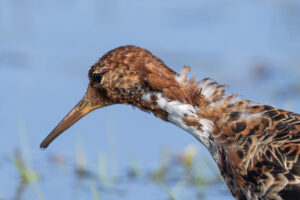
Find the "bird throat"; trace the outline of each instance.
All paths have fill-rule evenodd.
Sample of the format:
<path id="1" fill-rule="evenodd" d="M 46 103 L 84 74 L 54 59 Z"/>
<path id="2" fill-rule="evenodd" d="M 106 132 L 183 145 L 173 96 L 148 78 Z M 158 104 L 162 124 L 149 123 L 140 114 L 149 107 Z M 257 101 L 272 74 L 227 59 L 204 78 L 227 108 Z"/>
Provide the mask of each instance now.
<path id="1" fill-rule="evenodd" d="M 186 131 L 192 135 L 200 141 L 211 153 L 215 157 L 217 153 L 215 145 L 211 135 L 214 127 L 214 123 L 210 120 L 205 118 L 202 118 L 197 115 L 199 108 L 192 105 L 183 103 L 177 100 L 173 101 L 168 100 L 162 93 L 158 92 L 149 92 L 142 95 L 142 100 L 144 105 L 146 109 L 151 111 L 154 115 L 164 120 L 172 123 Z"/>

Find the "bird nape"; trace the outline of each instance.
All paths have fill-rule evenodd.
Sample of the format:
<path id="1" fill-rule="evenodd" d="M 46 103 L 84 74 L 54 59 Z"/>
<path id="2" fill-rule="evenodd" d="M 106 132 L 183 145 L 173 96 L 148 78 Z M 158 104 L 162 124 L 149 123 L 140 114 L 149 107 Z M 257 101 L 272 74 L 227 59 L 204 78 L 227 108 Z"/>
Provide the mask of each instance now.
<path id="1" fill-rule="evenodd" d="M 167 67 L 164 62 L 146 50 L 135 46 L 130 45 L 117 48 L 108 52 L 95 64 L 89 70 L 89 83 L 87 91 L 82 99 L 45 139 L 41 144 L 41 148 L 45 148 L 61 133 L 84 116 L 95 109 L 115 104 L 126 104 L 135 106 L 144 111 L 150 112 L 164 121 L 170 122 L 180 127 L 195 137 L 209 150 L 217 164 L 233 196 L 238 200 L 251 199 L 255 200 L 262 199 L 268 200 L 275 199 L 300 199 L 300 115 L 270 106 L 239 99 L 236 94 L 230 95 L 225 94 L 223 86 L 208 78 L 198 82 L 194 79 L 186 80 L 186 74 L 190 69 L 185 66 L 180 75 Z"/>

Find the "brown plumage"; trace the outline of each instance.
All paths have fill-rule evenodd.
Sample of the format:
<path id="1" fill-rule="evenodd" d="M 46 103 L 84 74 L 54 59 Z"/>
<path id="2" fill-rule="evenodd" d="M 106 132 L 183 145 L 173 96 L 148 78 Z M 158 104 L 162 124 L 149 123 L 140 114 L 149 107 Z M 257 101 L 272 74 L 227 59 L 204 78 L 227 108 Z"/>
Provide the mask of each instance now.
<path id="1" fill-rule="evenodd" d="M 276 199 L 300 199 L 300 115 L 268 106 L 238 99 L 235 95 L 225 95 L 223 86 L 207 78 L 198 83 L 194 79 L 186 80 L 186 74 L 190 67 L 184 67 L 180 75 L 169 68 L 158 58 L 152 55 L 149 51 L 133 46 L 123 46 L 108 52 L 95 64 L 91 68 L 89 72 L 90 83 L 84 97 L 58 125 L 41 144 L 41 148 L 46 148 L 57 136 L 85 115 L 95 109 L 115 104 L 129 104 L 151 113 L 163 120 L 173 123 L 191 134 L 206 146 L 214 158 L 231 192 L 235 198 L 240 200 L 251 199 L 256 200 L 263 199 L 267 200 Z"/>

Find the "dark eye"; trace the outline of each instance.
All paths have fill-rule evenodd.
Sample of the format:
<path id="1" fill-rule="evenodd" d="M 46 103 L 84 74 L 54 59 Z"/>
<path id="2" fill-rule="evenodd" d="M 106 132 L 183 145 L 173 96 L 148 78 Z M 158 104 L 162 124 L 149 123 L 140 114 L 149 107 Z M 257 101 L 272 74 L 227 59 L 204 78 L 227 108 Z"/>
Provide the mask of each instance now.
<path id="1" fill-rule="evenodd" d="M 96 82 L 101 83 L 102 78 L 103 76 L 103 74 L 99 73 L 94 73 L 92 76 L 93 80 Z"/>

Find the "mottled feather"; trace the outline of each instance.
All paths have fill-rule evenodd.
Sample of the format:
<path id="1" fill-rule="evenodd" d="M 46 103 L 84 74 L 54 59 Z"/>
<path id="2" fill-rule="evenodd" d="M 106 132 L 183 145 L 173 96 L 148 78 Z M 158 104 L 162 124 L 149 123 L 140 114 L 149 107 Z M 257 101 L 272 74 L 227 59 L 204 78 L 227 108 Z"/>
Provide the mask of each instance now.
<path id="1" fill-rule="evenodd" d="M 188 81 L 186 74 L 190 71 L 190 67 L 185 66 L 180 75 L 167 67 L 164 62 L 146 50 L 135 46 L 130 45 L 114 49 L 105 54 L 89 71 L 90 82 L 87 92 L 81 101 L 49 135 L 43 142 L 40 147 L 47 147 L 51 141 L 83 116 L 95 109 L 115 104 L 128 104 L 155 115 L 163 120 L 174 124 L 188 132 L 204 144 L 213 156 L 228 187 L 235 198 L 239 200 L 251 199 L 256 200 L 265 200 L 300 199 L 300 115 L 265 105 L 259 104 L 246 100 L 240 100 L 236 94 L 225 94 L 224 85 L 220 85 L 208 77 L 197 83 L 195 76 Z"/>

